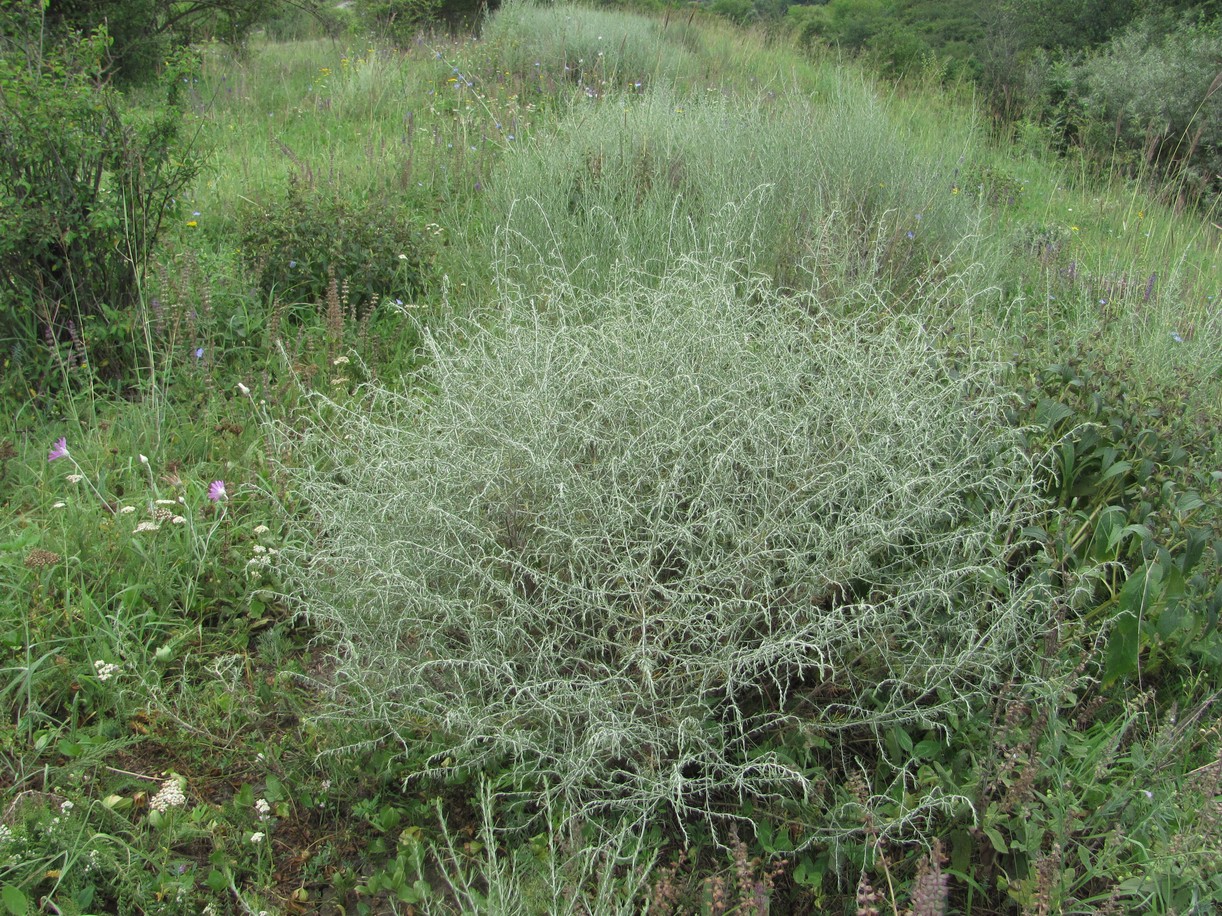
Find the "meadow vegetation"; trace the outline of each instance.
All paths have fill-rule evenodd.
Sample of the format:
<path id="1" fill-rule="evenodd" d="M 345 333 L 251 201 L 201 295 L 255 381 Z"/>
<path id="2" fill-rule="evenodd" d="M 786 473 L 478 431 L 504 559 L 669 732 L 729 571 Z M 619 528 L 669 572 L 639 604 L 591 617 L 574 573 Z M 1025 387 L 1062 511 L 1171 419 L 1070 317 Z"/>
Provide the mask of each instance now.
<path id="1" fill-rule="evenodd" d="M 1211 913 L 1222 899 L 1222 516 L 1222 253 L 1217 214 L 1055 153 L 1039 129 L 997 135 L 970 98 L 934 78 L 891 84 L 797 42 L 684 10 L 647 13 L 511 2 L 472 39 L 423 32 L 389 46 L 339 24 L 280 19 L 243 52 L 208 42 L 176 61 L 159 86 L 100 89 L 103 39 L 31 57 L 6 18 L 0 86 L 0 326 L 4 339 L 0 445 L 0 755 L 0 910 L 10 913 Z"/>

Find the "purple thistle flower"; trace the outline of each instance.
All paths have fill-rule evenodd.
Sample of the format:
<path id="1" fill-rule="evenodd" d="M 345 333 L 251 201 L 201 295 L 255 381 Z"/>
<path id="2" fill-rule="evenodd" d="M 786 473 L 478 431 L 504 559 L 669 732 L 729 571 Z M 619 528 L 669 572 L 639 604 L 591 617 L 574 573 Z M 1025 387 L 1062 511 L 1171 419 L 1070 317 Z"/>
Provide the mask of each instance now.
<path id="1" fill-rule="evenodd" d="M 227 494 L 224 480 L 216 480 L 211 483 L 208 492 L 208 499 L 214 502 L 218 502 L 227 498 Z"/>
<path id="2" fill-rule="evenodd" d="M 48 462 L 70 456 L 66 444 L 66 437 L 61 437 L 55 443 L 48 455 Z"/>

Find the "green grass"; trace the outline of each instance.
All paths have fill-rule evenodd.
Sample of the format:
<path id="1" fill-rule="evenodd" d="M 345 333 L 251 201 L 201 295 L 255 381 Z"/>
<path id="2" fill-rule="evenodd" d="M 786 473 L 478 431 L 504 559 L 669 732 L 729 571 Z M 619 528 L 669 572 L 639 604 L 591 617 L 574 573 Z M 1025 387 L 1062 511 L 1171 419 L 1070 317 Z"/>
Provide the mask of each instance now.
<path id="1" fill-rule="evenodd" d="M 1131 182 L 1098 180 L 1037 146 L 995 139 L 964 96 L 915 83 L 890 88 L 857 71 L 704 16 L 514 5 L 487 25 L 482 41 L 427 37 L 403 53 L 320 41 L 257 43 L 241 58 L 207 47 L 189 113 L 211 165 L 161 242 L 138 320 L 149 363 L 123 398 L 108 397 L 64 351 L 65 393 L 36 401 L 5 378 L 0 438 L 0 695 L 12 713 L 0 727 L 0 905 L 12 912 L 408 912 L 615 912 L 754 912 L 757 891 L 779 912 L 853 912 L 873 892 L 883 913 L 914 907 L 945 878 L 951 912 L 1208 912 L 1222 896 L 1219 830 L 1219 459 L 1222 454 L 1222 253 L 1216 214 L 1177 213 Z M 386 685 L 379 708 L 352 714 L 350 642 L 371 604 L 328 592 L 339 564 L 380 602 L 379 574 L 447 581 L 422 563 L 394 569 L 395 550 L 433 544 L 397 515 L 380 551 L 355 553 L 376 512 L 427 493 L 444 478 L 421 469 L 441 402 L 461 418 L 470 391 L 446 392 L 444 367 L 469 358 L 468 386 L 497 384 L 480 403 L 509 413 L 446 467 L 516 468 L 512 419 L 535 430 L 534 455 L 558 448 L 554 476 L 574 472 L 577 422 L 548 428 L 570 397 L 607 411 L 630 394 L 616 344 L 646 352 L 662 329 L 699 335 L 640 361 L 639 417 L 668 392 L 654 374 L 683 356 L 746 417 L 724 452 L 785 465 L 784 443 L 752 448 L 795 416 L 750 406 L 765 386 L 749 338 L 719 339 L 742 309 L 773 306 L 776 321 L 802 305 L 806 347 L 853 330 L 870 356 L 840 379 L 877 418 L 900 389 L 886 334 L 920 326 L 931 372 L 979 395 L 1000 442 L 1021 436 L 1047 511 L 980 537 L 990 570 L 1044 596 L 1056 621 L 1002 660 L 1017 671 L 1008 686 L 977 678 L 921 700 L 929 715 L 886 716 L 885 684 L 912 680 L 889 650 L 904 633 L 895 619 L 865 631 L 844 666 L 879 682 L 752 681 L 762 706 L 789 690 L 791 718 L 740 735 L 726 750 L 734 767 L 767 760 L 794 777 L 784 788 L 752 773 L 744 793 L 720 770 L 715 794 L 624 821 L 595 804 L 570 817 L 606 772 L 569 762 L 544 776 L 518 765 L 542 729 L 526 689 L 461 707 L 487 729 L 441 727 Z M 303 252 L 329 238 L 326 207 L 288 211 L 290 183 L 418 234 L 424 285 L 409 296 L 389 271 L 372 312 L 337 283 L 317 301 L 258 288 L 250 227 L 290 227 Z M 468 610 L 491 629 L 440 630 L 430 645 L 558 645 L 546 622 L 513 630 L 475 601 Z M 636 495 L 661 492 L 661 475 L 572 519 L 548 501 L 538 544 L 576 543 Z M 564 340 L 569 382 L 496 343 L 526 338 L 518 320 L 551 302 L 541 341 Z M 901 414 L 861 448 L 885 479 L 921 446 Z M 811 558 L 790 543 L 791 556 L 770 553 L 752 593 L 785 602 L 786 579 Z M 869 526 L 868 500 L 830 533 L 907 546 L 894 519 Z M 785 479 L 756 468 L 758 488 L 725 497 L 746 518 L 752 502 L 784 505 Z M 706 748 L 733 715 L 714 690 L 690 723 Z M 843 691 L 876 716 L 867 727 L 830 727 Z M 382 509 L 350 510 L 374 491 L 353 482 L 413 462 L 413 476 L 381 478 Z M 703 648 L 683 664 L 737 664 L 693 622 Z M 318 562 L 311 591 L 283 577 L 285 557 Z M 689 404 L 670 431 L 701 442 L 700 411 Z M 491 484 L 468 478 L 446 497 L 460 509 Z M 583 580 L 620 595 L 631 576 L 593 571 Z M 558 548 L 545 558 L 558 582 L 578 566 Z M 612 315 L 662 304 L 648 328 Z M 587 780 L 572 793 L 545 791 L 551 778 Z M 665 498 L 640 509 L 665 529 Z M 618 443 L 636 455 L 657 428 Z M 658 475 L 688 454 L 672 442 Z M 393 649 L 394 628 L 376 630 L 379 649 Z M 521 733 L 504 730 L 511 712 L 525 710 Z M 329 436 L 331 464 L 310 449 Z M 71 457 L 47 461 L 60 436 Z M 516 492 L 523 514 L 544 504 Z M 632 702 L 605 713 L 627 723 Z"/>

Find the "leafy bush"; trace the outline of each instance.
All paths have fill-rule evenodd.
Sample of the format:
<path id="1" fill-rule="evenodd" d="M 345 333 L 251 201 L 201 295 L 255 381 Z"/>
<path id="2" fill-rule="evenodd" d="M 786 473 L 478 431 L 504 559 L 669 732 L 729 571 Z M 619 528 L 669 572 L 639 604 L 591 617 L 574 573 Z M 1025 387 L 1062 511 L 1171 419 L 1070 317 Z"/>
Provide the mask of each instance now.
<path id="1" fill-rule="evenodd" d="M 358 18 L 372 34 L 382 40 L 399 47 L 408 47 L 421 29 L 435 19 L 442 4 L 442 0 L 355 0 L 354 7 Z"/>
<path id="2" fill-rule="evenodd" d="M 217 40 L 240 46 L 254 27 L 279 11 L 279 0 L 200 0 L 187 4 L 171 0 L 49 0 L 45 4 L 47 25 L 57 32 L 88 32 L 104 27 L 113 40 L 108 62 L 114 74 L 128 84 L 149 82 L 163 72 L 165 60 L 177 50 L 205 41 Z"/>
<path id="3" fill-rule="evenodd" d="M 1172 28 L 1155 17 L 1138 22 L 1112 41 L 1101 54 L 1085 62 L 1079 71 L 1084 84 L 1084 104 L 1089 114 L 1086 141 L 1102 154 L 1109 154 L 1118 144 L 1127 154 L 1124 158 L 1131 165 L 1157 164 L 1164 172 L 1182 175 L 1198 188 L 1217 186 L 1222 169 L 1222 82 L 1217 65 L 1222 56 L 1222 21 L 1203 25 L 1187 19 Z"/>
<path id="4" fill-rule="evenodd" d="M 190 69 L 185 58 L 172 64 L 161 101 L 149 109 L 136 107 L 104 82 L 108 38 L 101 32 L 38 52 L 39 45 L 4 44 L 0 56 L 0 208 L 7 216 L 0 224 L 0 338 L 18 351 L 22 373 L 34 384 L 49 371 L 39 346 L 43 338 L 54 346 L 70 340 L 104 377 L 129 380 L 137 360 L 136 331 L 141 282 L 165 215 L 173 211 L 177 195 L 197 175 L 199 167 L 180 136 L 181 114 L 177 105 L 179 81 Z"/>
<path id="5" fill-rule="evenodd" d="M 267 201 L 242 214 L 242 250 L 264 294 L 284 302 L 324 303 L 333 280 L 346 284 L 348 304 L 357 315 L 363 314 L 379 299 L 411 301 L 422 292 L 427 282 L 432 260 L 424 235 L 417 224 L 417 216 L 406 208 L 397 209 L 385 203 L 350 198 L 340 185 L 317 187 L 293 176 L 282 198 Z"/>
<path id="6" fill-rule="evenodd" d="M 1037 596 L 1010 574 L 1023 549 L 1015 535 L 1036 505 L 1031 474 L 1013 436 L 998 431 L 1001 404 L 980 373 L 959 377 L 917 328 L 895 323 L 879 331 L 833 320 L 812 302 L 793 304 L 715 264 L 689 262 L 656 283 L 629 276 L 603 297 L 572 290 L 562 274 L 537 275 L 530 291 L 509 290 L 486 327 L 464 327 L 436 343 L 429 395 L 369 389 L 367 409 L 349 410 L 327 402 L 293 436 L 290 478 L 323 533 L 292 565 L 303 609 L 334 639 L 347 716 L 367 717 L 391 732 L 428 734 L 438 770 L 495 765 L 514 769 L 518 786 L 555 791 L 569 805 L 612 806 L 643 815 L 663 805 L 697 818 L 749 798 L 801 797 L 810 787 L 802 770 L 768 743 L 785 735 L 863 737 L 904 722 L 939 724 L 1004 681 L 1023 679 L 1024 643 L 1045 621 Z"/>

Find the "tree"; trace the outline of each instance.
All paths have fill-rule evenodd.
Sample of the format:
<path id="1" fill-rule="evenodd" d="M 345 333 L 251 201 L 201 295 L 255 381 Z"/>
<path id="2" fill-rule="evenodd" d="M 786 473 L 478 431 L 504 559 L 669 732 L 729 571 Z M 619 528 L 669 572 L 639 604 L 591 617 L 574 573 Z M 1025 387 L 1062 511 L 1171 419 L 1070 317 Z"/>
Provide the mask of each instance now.
<path id="1" fill-rule="evenodd" d="M 213 38 L 234 44 L 242 42 L 252 29 L 282 5 L 282 0 L 46 0 L 46 24 L 60 36 L 75 32 L 88 33 L 104 25 L 111 40 L 109 51 L 111 65 L 119 79 L 130 82 L 146 80 L 157 74 L 170 49 Z M 315 0 L 304 0 L 306 5 L 312 5 Z"/>
<path id="2" fill-rule="evenodd" d="M 32 386 L 46 379 L 45 362 L 36 358 L 42 344 L 72 344 L 77 361 L 87 355 L 94 372 L 119 381 L 128 380 L 136 358 L 132 342 L 142 278 L 163 222 L 183 189 L 198 173 L 198 165 L 182 140 L 178 94 L 191 62 L 182 57 L 167 60 L 163 96 L 134 109 L 107 78 L 109 37 L 104 27 L 57 42 L 46 40 L 39 0 L 0 6 L 0 340 L 21 356 L 19 366 Z"/>

